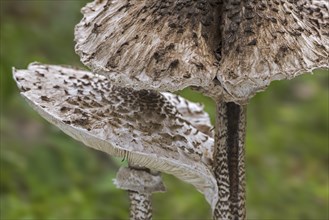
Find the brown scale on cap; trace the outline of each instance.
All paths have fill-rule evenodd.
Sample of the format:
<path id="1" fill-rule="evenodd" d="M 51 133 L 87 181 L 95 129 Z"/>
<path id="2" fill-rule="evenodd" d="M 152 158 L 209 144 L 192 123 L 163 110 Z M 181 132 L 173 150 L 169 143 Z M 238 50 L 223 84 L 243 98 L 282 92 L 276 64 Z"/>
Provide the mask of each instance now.
<path id="1" fill-rule="evenodd" d="M 303 73 L 310 72 L 316 68 L 329 68 L 329 2 L 321 0 L 299 0 L 295 1 L 279 0 L 253 0 L 249 1 L 233 0 L 225 1 L 221 21 L 222 47 L 221 54 L 222 58 L 217 76 L 221 84 L 227 92 L 227 100 L 240 100 L 248 99 L 258 91 L 264 89 L 274 80 L 290 79 Z"/>
<path id="2" fill-rule="evenodd" d="M 118 85 L 134 87 L 140 89 L 154 89 L 175 91 L 186 87 L 190 85 L 207 86 L 215 76 L 217 67 L 217 61 L 214 48 L 218 48 L 219 34 L 218 30 L 219 24 L 218 10 L 220 4 L 218 0 L 179 0 L 169 0 L 165 1 L 151 0 L 144 1 L 111 0 L 107 1 L 95 1 L 89 4 L 82 9 L 84 16 L 83 20 L 77 25 L 75 31 L 76 51 L 81 57 L 82 62 L 98 73 L 107 75 L 111 81 Z"/>
<path id="3" fill-rule="evenodd" d="M 213 205 L 217 199 L 217 187 L 210 168 L 213 152 L 213 140 L 209 118 L 201 106 L 169 93 L 160 93 L 148 90 L 136 91 L 131 89 L 112 86 L 104 76 L 97 75 L 84 71 L 66 67 L 45 65 L 34 63 L 25 70 L 14 70 L 14 76 L 23 96 L 40 115 L 63 130 L 67 134 L 91 147 L 114 156 L 125 157 L 130 163 L 175 175 L 183 180 L 192 184 L 200 191 L 204 193 L 208 201 Z M 21 88 L 31 88 L 27 92 Z M 186 131 L 192 135 L 186 136 Z M 42 89 L 37 88 L 40 83 Z M 60 88 L 53 88 L 56 84 Z M 37 71 L 44 75 L 37 74 Z"/>

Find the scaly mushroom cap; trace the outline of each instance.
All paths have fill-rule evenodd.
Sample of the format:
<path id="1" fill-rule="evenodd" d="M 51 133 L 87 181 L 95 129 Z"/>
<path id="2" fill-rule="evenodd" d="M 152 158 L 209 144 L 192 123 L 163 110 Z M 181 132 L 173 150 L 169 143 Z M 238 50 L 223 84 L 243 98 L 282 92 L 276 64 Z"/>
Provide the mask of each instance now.
<path id="1" fill-rule="evenodd" d="M 130 163 L 151 169 L 172 174 L 185 181 L 192 184 L 200 191 L 204 193 L 208 201 L 212 206 L 217 201 L 217 186 L 209 165 L 212 161 L 213 149 L 213 138 L 197 129 L 190 121 L 194 112 L 197 117 L 205 114 L 200 112 L 202 108 L 179 97 L 172 95 L 159 93 L 148 90 L 137 91 L 130 89 L 112 86 L 104 76 L 97 75 L 84 71 L 66 67 L 46 65 L 34 63 L 29 65 L 28 70 L 13 70 L 14 76 L 22 95 L 39 114 L 69 135 L 88 146 L 107 153 L 113 156 L 126 158 Z M 190 110 L 186 118 L 182 115 L 186 109 Z M 179 113 L 180 107 L 185 110 Z M 177 101 L 177 107 L 172 104 Z"/>
<path id="2" fill-rule="evenodd" d="M 82 10 L 84 17 L 75 30 L 76 51 L 80 56 L 83 63 L 91 68 L 94 72 L 106 75 L 113 82 L 117 85 L 125 87 L 127 86 L 139 89 L 154 89 L 164 91 L 176 91 L 191 85 L 200 86 L 206 86 L 214 79 L 217 68 L 216 49 L 218 45 L 219 33 L 218 0 L 186 0 L 182 1 L 172 0 L 163 1 L 155 0 L 132 0 L 115 0 L 101 1 L 97 0 L 86 5 Z"/>
<path id="3" fill-rule="evenodd" d="M 225 1 L 223 9 L 221 29 L 222 37 L 221 64 L 218 72 L 217 77 L 228 94 L 227 99 L 240 100 L 249 98 L 257 92 L 265 88 L 274 80 L 291 79 L 303 73 L 310 72 L 316 68 L 329 68 L 329 2 L 325 0 L 299 0 L 295 1 L 279 0 L 267 0 L 235 1 Z"/>
<path id="4" fill-rule="evenodd" d="M 212 127 L 211 124 L 209 116 L 204 110 L 204 106 L 198 103 L 194 103 L 187 100 L 177 95 L 175 95 L 171 93 L 163 92 L 162 95 L 165 96 L 168 101 L 174 106 L 175 106 L 179 113 L 183 115 L 181 116 L 188 121 L 195 127 L 200 131 L 212 137 L 214 136 L 213 131 L 212 132 L 213 126 Z"/>
<path id="5" fill-rule="evenodd" d="M 325 0 L 300 0 L 296 1 L 276 0 L 261 1 L 257 0 L 246 1 L 238 0 L 217 1 L 213 0 L 165 0 L 161 1 L 151 0 L 116 0 L 100 1 L 96 0 L 83 8 L 84 19 L 77 25 L 75 33 L 76 49 L 83 62 L 97 72 L 107 75 L 115 84 L 138 88 L 175 91 L 188 86 L 198 86 L 209 95 L 214 97 L 223 95 L 226 101 L 245 102 L 257 92 L 264 89 L 274 80 L 290 79 L 303 73 L 310 72 L 316 68 L 329 68 L 329 3 Z M 215 87 L 212 81 L 216 76 L 219 81 Z"/>

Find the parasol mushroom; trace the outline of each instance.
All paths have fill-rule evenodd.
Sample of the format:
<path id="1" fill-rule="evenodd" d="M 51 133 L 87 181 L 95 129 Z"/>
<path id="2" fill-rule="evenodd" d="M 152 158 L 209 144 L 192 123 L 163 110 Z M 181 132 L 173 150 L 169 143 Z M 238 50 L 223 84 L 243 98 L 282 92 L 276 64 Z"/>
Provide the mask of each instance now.
<path id="1" fill-rule="evenodd" d="M 148 88 L 163 91 L 175 91 L 190 86 L 196 87 L 217 102 L 217 117 L 215 130 L 214 170 L 219 190 L 218 201 L 213 214 L 215 219 L 245 219 L 244 141 L 246 121 L 246 106 L 250 98 L 258 92 L 263 90 L 274 80 L 291 79 L 303 73 L 309 73 L 318 68 L 329 68 L 329 2 L 322 0 L 305 0 L 293 1 L 273 0 L 267 1 L 217 0 L 154 1 L 139 1 L 117 0 L 99 1 L 95 0 L 85 6 L 82 10 L 84 17 L 75 29 L 76 52 L 80 55 L 82 62 L 98 73 L 105 75 L 115 84 L 142 89 Z"/>
<path id="2" fill-rule="evenodd" d="M 217 185 L 211 170 L 213 143 L 209 118 L 201 105 L 189 102 L 181 97 L 167 93 L 160 93 L 148 90 L 136 91 L 131 89 L 112 86 L 104 76 L 93 74 L 89 72 L 68 67 L 31 63 L 27 70 L 13 70 L 14 77 L 23 97 L 40 115 L 72 137 L 82 142 L 89 147 L 96 149 L 117 157 L 123 157 L 128 160 L 130 167 L 119 171 L 115 182 L 118 187 L 130 191 L 132 217 L 140 214 L 136 210 L 136 205 L 143 205 L 137 197 L 142 197 L 147 204 L 145 211 L 150 209 L 149 193 L 164 190 L 161 179 L 146 168 L 171 174 L 193 185 L 204 194 L 208 202 L 213 206 L 217 200 Z M 125 182 L 124 178 L 136 179 L 137 183 Z M 147 211 L 144 219 L 149 219 L 151 213 Z M 144 181 L 148 183 L 141 186 Z"/>

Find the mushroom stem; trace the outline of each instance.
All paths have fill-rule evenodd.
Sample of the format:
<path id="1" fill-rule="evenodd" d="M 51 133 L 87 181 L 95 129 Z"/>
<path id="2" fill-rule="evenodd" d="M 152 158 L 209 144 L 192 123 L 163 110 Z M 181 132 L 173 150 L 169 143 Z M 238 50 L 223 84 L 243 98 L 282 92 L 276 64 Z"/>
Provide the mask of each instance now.
<path id="1" fill-rule="evenodd" d="M 151 220 L 152 218 L 152 209 L 151 192 L 140 192 L 133 190 L 128 190 L 127 189 L 129 198 L 130 206 L 130 212 L 129 217 L 130 215 L 130 220 Z M 142 169 L 143 171 L 140 172 L 142 172 L 149 172 L 147 168 L 141 168 L 136 168 L 130 164 L 129 163 L 129 168 L 138 172 Z"/>
<path id="2" fill-rule="evenodd" d="M 217 111 L 215 131 L 215 141 L 214 164 L 214 172 L 218 187 L 219 199 L 213 211 L 214 219 L 245 219 L 246 215 L 245 200 L 246 199 L 245 192 L 245 162 L 244 164 L 245 152 L 244 145 L 245 139 L 246 117 L 246 107 L 232 102 L 217 101 Z"/>
<path id="3" fill-rule="evenodd" d="M 165 192 L 165 187 L 163 184 L 160 172 L 151 171 L 150 169 L 136 165 L 128 161 L 129 167 L 121 167 L 118 172 L 116 178 L 114 182 L 118 188 L 126 190 L 128 192 L 130 203 L 130 220 L 148 220 L 152 219 L 152 208 L 151 197 L 152 193 L 157 192 Z"/>
<path id="4" fill-rule="evenodd" d="M 140 193 L 136 191 L 128 190 L 128 192 L 130 203 L 130 219 L 133 220 L 151 220 L 152 218 L 152 208 L 151 197 L 151 193 Z"/>

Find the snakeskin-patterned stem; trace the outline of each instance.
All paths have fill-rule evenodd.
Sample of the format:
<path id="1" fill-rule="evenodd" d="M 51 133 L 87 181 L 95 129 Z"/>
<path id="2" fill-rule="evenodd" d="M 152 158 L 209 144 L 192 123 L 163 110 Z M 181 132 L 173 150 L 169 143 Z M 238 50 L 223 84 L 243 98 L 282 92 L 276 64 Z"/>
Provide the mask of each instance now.
<path id="1" fill-rule="evenodd" d="M 134 191 L 128 190 L 129 197 L 130 203 L 130 219 L 133 220 L 151 220 L 152 218 L 152 210 L 151 197 L 151 193 L 141 193 Z"/>
<path id="2" fill-rule="evenodd" d="M 230 102 L 229 103 L 223 102 L 217 102 L 217 114 L 215 132 L 215 142 L 214 165 L 214 173 L 216 178 L 219 191 L 219 199 L 216 205 L 213 215 L 215 219 L 227 219 L 242 220 L 246 218 L 245 199 L 245 165 L 244 161 L 245 153 L 244 145 L 245 139 L 246 117 L 246 107 Z"/>
<path id="3" fill-rule="evenodd" d="M 151 197 L 152 193 L 159 192 L 165 192 L 165 187 L 161 177 L 160 172 L 152 171 L 150 169 L 136 165 L 131 162 L 128 162 L 128 167 L 121 167 L 118 171 L 114 182 L 117 188 L 125 190 L 128 192 L 130 203 L 130 220 L 148 220 L 152 219 L 152 210 Z"/>

